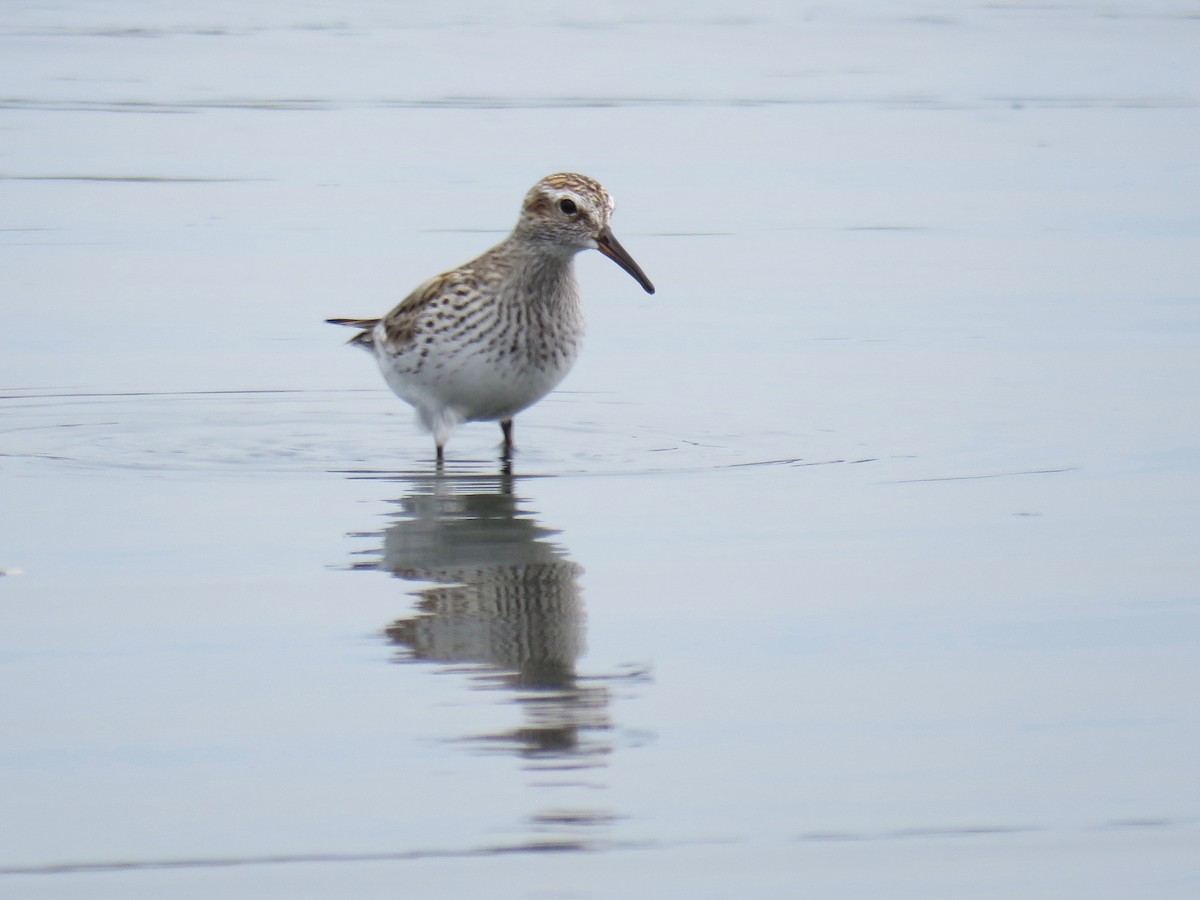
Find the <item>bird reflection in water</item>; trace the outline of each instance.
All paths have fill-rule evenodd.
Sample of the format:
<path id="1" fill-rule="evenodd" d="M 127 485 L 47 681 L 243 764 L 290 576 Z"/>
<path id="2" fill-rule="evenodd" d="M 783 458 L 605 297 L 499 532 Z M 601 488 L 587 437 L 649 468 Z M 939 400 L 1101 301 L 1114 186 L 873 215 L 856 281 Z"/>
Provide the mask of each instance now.
<path id="1" fill-rule="evenodd" d="M 400 659 L 469 666 L 474 688 L 509 690 L 522 708 L 525 722 L 511 732 L 471 737 L 482 748 L 517 752 L 539 769 L 583 768 L 598 765 L 611 752 L 608 690 L 603 683 L 580 678 L 575 665 L 585 648 L 584 611 L 579 582 L 582 569 L 522 505 L 509 472 L 493 475 L 450 475 L 439 473 L 408 478 L 410 492 L 397 501 L 392 523 L 383 532 L 379 559 L 358 567 L 382 569 L 406 580 L 433 584 L 416 590 L 418 613 L 388 625 L 385 635 L 401 649 Z"/>

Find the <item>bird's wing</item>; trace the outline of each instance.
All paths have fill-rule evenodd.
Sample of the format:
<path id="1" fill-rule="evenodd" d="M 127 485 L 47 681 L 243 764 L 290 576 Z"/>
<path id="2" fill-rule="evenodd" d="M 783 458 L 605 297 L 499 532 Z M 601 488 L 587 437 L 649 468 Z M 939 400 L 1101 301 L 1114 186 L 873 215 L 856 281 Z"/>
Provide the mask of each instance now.
<path id="1" fill-rule="evenodd" d="M 456 306 L 479 290 L 478 278 L 475 269 L 469 265 L 436 276 L 421 284 L 382 319 L 383 331 L 382 339 L 383 349 L 391 355 L 399 355 L 413 348 L 421 337 L 436 328 L 435 320 L 452 314 Z"/>
<path id="2" fill-rule="evenodd" d="M 420 285 L 381 319 L 330 319 L 326 322 L 362 329 L 349 342 L 374 350 L 378 337 L 381 350 L 392 356 L 399 356 L 414 348 L 423 335 L 437 328 L 436 320 L 459 315 L 471 299 L 494 288 L 496 282 L 503 278 L 507 267 L 493 262 L 480 266 L 481 262 L 489 259 L 489 253 L 471 263 L 431 278 Z"/>

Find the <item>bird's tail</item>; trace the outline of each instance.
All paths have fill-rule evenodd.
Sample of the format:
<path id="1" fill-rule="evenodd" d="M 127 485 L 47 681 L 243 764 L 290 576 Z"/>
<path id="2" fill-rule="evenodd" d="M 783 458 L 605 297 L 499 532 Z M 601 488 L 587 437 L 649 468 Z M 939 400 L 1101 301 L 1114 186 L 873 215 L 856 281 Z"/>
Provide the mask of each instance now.
<path id="1" fill-rule="evenodd" d="M 361 346 L 369 351 L 373 345 L 373 330 L 380 320 L 376 319 L 360 319 L 334 318 L 325 320 L 329 324 L 351 327 L 360 329 L 359 333 L 350 338 L 348 343 Z"/>

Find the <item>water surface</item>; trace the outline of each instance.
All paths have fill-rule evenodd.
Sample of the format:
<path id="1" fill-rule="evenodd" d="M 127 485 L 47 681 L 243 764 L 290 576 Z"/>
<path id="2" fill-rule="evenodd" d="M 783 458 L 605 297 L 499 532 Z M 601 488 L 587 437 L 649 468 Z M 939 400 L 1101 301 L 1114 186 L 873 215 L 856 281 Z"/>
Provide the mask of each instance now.
<path id="1" fill-rule="evenodd" d="M 0 893 L 36 897 L 384 896 L 461 897 L 760 896 L 1193 897 L 1196 885 L 1198 678 L 1200 271 L 1194 251 L 1200 134 L 1195 11 L 1189 3 L 797 7 L 763 2 L 726 10 L 669 4 L 549 13 L 538 4 L 417 10 L 375 4 L 13 5 L 1 29 L 0 241 L 5 261 L 0 348 L 0 709 Z M 561 168 L 594 174 L 619 198 L 614 229 L 660 288 L 652 299 L 596 253 L 579 258 L 591 329 L 583 359 L 559 392 L 517 420 L 518 458 L 504 467 L 494 425 L 461 428 L 439 473 L 429 440 L 326 316 L 378 315 L 427 276 L 477 254 L 508 231 L 528 184 Z"/>

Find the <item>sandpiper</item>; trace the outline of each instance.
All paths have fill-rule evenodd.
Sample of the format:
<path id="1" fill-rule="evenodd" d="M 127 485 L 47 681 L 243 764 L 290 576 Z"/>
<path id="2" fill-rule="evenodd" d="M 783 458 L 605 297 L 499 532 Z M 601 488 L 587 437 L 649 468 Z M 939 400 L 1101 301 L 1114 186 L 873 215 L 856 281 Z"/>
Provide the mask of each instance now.
<path id="1" fill-rule="evenodd" d="M 381 319 L 328 319 L 330 323 L 362 329 L 348 342 L 373 353 L 391 390 L 416 409 L 421 424 L 433 434 L 438 463 L 444 460 L 444 447 L 455 426 L 466 421 L 500 421 L 505 459 L 513 450 L 513 417 L 545 396 L 564 378 L 577 357 L 584 329 L 584 317 L 572 264 L 577 252 L 595 248 L 621 266 L 651 295 L 656 290 L 646 275 L 615 238 L 608 224 L 616 203 L 598 182 L 581 174 L 561 173 L 545 177 L 526 194 L 518 224 L 506 239 L 471 262 L 424 282 Z"/>

